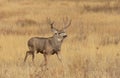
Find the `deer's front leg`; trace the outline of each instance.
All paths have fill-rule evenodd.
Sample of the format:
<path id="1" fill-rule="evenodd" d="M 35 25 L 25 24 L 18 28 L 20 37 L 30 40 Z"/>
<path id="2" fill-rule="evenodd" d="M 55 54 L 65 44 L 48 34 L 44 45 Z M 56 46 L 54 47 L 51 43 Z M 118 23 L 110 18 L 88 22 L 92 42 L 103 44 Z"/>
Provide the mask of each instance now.
<path id="1" fill-rule="evenodd" d="M 67 75 L 66 74 L 64 62 L 63 62 L 61 53 L 59 52 L 55 54 L 57 55 L 59 61 L 62 63 L 63 71 L 63 76 Z"/>
<path id="2" fill-rule="evenodd" d="M 49 56 L 45 54 L 42 56 L 44 56 L 44 60 L 40 66 L 41 66 L 42 70 L 43 70 L 44 65 L 46 67 L 44 68 L 48 70 L 47 63 L 48 65 L 48 58 Z"/>
<path id="3" fill-rule="evenodd" d="M 63 65 L 62 56 L 60 52 L 59 52 L 57 53 L 56 54 L 58 59 Z"/>

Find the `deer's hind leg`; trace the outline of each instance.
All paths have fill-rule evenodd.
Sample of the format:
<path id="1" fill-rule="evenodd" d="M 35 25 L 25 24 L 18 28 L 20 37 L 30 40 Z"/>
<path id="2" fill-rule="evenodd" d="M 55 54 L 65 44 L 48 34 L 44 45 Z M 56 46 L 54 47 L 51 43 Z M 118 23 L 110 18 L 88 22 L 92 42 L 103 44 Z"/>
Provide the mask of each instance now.
<path id="1" fill-rule="evenodd" d="M 34 63 L 34 51 L 27 51 L 24 59 L 24 62 L 26 62 L 28 55 L 32 55 L 32 60 Z"/>
<path id="2" fill-rule="evenodd" d="M 28 55 L 32 52 L 28 51 L 27 50 L 24 60 L 24 62 L 26 62 Z"/>
<path id="3" fill-rule="evenodd" d="M 32 51 L 32 60 L 34 64 L 34 57 L 35 59 L 34 51 Z"/>

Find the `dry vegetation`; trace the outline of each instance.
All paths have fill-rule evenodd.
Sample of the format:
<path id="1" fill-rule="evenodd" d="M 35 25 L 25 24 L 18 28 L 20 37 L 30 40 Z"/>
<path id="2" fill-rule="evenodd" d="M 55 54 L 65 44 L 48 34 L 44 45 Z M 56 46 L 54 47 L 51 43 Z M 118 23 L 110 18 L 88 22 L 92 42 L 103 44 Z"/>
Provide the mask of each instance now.
<path id="1" fill-rule="evenodd" d="M 120 5 L 119 1 L 116 0 L 112 1 L 103 1 L 99 2 L 99 1 L 94 2 L 93 0 L 88 2 L 89 1 L 82 1 L 77 0 L 73 1 L 73 0 L 68 1 L 68 0 L 64 1 L 50 0 L 28 0 L 0 0 L 0 78 L 63 78 L 63 71 L 65 71 L 65 77 L 68 78 L 119 78 L 120 76 L 120 21 L 120 8 L 119 4 Z M 41 54 L 37 54 L 35 60 L 35 65 L 33 65 L 31 61 L 31 57 L 30 56 L 28 61 L 24 66 L 23 62 L 23 58 L 24 60 L 25 53 L 28 49 L 26 43 L 27 45 L 27 41 L 30 37 L 37 36 L 42 36 L 47 37 L 52 35 L 53 33 L 50 32 L 50 27 L 46 22 L 46 18 L 49 17 L 54 20 L 56 21 L 56 27 L 61 29 L 62 25 L 62 18 L 66 16 L 69 16 L 72 20 L 72 24 L 70 28 L 67 30 L 68 36 L 68 37 L 64 42 L 64 43 L 62 47 L 62 53 L 65 66 L 63 69 L 61 63 L 57 60 L 56 56 L 51 56 L 49 60 L 49 69 L 50 70 L 41 72 L 39 66 L 43 59 L 43 57 Z"/>

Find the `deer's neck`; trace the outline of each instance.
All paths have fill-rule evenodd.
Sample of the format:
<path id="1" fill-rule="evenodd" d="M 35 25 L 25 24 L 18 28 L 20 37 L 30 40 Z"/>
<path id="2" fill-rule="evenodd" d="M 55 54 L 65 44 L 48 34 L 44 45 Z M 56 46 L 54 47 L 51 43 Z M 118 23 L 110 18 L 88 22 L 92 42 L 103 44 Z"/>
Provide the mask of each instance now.
<path id="1" fill-rule="evenodd" d="M 61 46 L 61 45 L 63 41 L 64 40 L 59 39 L 55 37 L 52 38 L 54 44 L 55 43 L 57 45 Z"/>
<path id="2" fill-rule="evenodd" d="M 64 40 L 60 40 L 60 41 L 53 36 L 53 38 L 52 36 L 49 42 L 52 46 L 54 48 L 52 49 L 59 50 L 61 49 L 62 41 Z"/>

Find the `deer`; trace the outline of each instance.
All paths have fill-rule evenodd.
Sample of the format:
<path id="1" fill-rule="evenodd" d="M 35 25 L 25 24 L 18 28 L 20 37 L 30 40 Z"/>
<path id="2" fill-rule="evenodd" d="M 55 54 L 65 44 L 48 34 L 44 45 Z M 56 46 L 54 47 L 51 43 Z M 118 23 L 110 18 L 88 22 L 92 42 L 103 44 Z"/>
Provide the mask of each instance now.
<path id="1" fill-rule="evenodd" d="M 46 37 L 33 37 L 28 40 L 28 45 L 27 43 L 29 50 L 28 52 L 27 50 L 24 60 L 24 62 L 26 62 L 28 55 L 32 55 L 32 60 L 34 63 L 35 53 L 36 51 L 36 54 L 39 53 L 43 54 L 44 58 L 44 60 L 42 64 L 40 65 L 41 67 L 46 66 L 47 68 L 48 57 L 49 55 L 53 55 L 56 54 L 59 61 L 62 62 L 61 50 L 61 46 L 64 40 L 67 36 L 66 32 L 65 31 L 71 24 L 71 19 L 65 18 L 67 19 L 63 19 L 63 28 L 59 30 L 54 27 L 55 22 L 50 20 L 50 18 L 47 19 L 48 23 L 51 27 L 52 32 L 54 33 L 53 36 L 45 38 Z"/>

